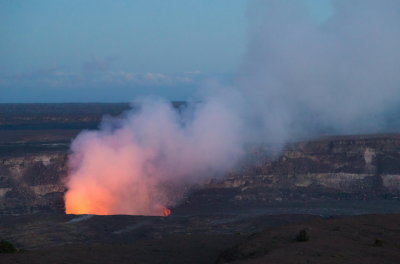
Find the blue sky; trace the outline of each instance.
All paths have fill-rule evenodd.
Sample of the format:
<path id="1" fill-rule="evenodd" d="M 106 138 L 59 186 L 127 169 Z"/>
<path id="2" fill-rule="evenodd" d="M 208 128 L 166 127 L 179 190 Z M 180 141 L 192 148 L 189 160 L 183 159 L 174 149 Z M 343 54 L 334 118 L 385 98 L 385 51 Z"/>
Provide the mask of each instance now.
<path id="1" fill-rule="evenodd" d="M 248 1 L 244 0 L 100 0 L 43 0 L 39 1 L 21 0 L 1 0 L 0 5 L 0 102 L 52 102 L 75 101 L 128 101 L 139 95 L 154 94 L 176 100 L 191 98 L 206 78 L 228 79 L 235 74 L 246 48 L 246 10 Z M 328 0 L 306 0 L 316 20 L 322 20 L 328 16 L 331 11 Z"/>

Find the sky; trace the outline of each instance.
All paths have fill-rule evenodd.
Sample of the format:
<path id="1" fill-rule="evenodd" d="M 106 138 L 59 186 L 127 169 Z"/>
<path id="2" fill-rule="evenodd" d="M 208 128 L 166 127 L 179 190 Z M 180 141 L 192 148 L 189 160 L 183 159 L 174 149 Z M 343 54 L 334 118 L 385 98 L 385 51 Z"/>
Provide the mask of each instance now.
<path id="1" fill-rule="evenodd" d="M 133 1 L 123 0 L 43 0 L 39 1 L 21 0 L 0 0 L 0 103 L 15 102 L 113 102 L 130 101 L 139 96 L 150 95 L 160 96 L 172 100 L 186 100 L 194 97 L 208 81 L 216 79 L 223 83 L 232 81 L 240 65 L 247 48 L 247 10 L 250 0 L 137 0 Z M 321 23 L 333 13 L 329 0 L 305 0 L 317 24 Z"/>

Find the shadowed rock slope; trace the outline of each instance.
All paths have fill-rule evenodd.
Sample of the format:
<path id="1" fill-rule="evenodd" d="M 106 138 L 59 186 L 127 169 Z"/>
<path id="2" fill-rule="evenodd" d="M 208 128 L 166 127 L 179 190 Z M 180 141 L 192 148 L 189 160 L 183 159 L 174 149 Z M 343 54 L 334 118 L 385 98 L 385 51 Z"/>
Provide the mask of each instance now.
<path id="1" fill-rule="evenodd" d="M 207 206 L 211 200 L 215 204 L 238 206 L 250 204 L 266 204 L 285 201 L 332 200 L 355 199 L 359 200 L 372 199 L 398 199 L 400 190 L 400 135 L 388 135 L 354 136 L 327 138 L 289 145 L 281 154 L 273 159 L 267 157 L 265 149 L 258 148 L 250 151 L 248 158 L 251 162 L 228 174 L 226 178 L 220 181 L 213 181 L 192 191 L 181 207 L 191 207 L 195 204 Z M 68 132 L 63 140 L 55 140 L 11 142 L 0 144 L 0 213 L 28 213 L 38 211 L 63 211 L 63 195 L 66 190 L 63 183 L 67 173 L 67 156 L 70 139 Z"/>
<path id="2" fill-rule="evenodd" d="M 180 208 L 208 207 L 211 201 L 214 206 L 247 206 L 251 204 L 267 205 L 287 201 L 320 201 L 351 199 L 361 200 L 376 199 L 398 199 L 400 190 L 400 134 L 390 134 L 386 135 L 375 135 L 330 137 L 290 144 L 272 158 L 267 147 L 251 147 L 242 166 L 227 174 L 223 180 L 212 181 L 191 191 L 186 200 L 181 204 Z M 69 146 L 74 137 L 83 129 L 93 129 L 97 127 L 103 115 L 118 115 L 129 108 L 129 104 L 0 104 L 0 214 L 21 213 L 33 213 L 39 211 L 63 211 L 63 195 L 66 191 L 63 182 L 68 172 L 67 163 Z M 174 102 L 173 106 L 178 110 L 185 106 L 185 102 Z"/>

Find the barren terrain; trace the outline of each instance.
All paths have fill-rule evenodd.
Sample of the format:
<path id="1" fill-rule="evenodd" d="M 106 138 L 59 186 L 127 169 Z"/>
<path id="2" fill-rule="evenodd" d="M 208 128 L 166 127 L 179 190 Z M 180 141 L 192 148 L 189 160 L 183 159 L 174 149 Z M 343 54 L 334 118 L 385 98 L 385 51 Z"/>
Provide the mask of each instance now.
<path id="1" fill-rule="evenodd" d="M 400 134 L 377 135 L 327 136 L 313 140 L 289 144 L 273 158 L 267 155 L 267 146 L 249 146 L 247 157 L 240 166 L 220 179 L 211 181 L 190 190 L 184 200 L 173 208 L 170 217 L 65 215 L 63 197 L 66 190 L 62 182 L 68 172 L 67 162 L 68 150 L 72 139 L 83 129 L 95 129 L 104 114 L 117 115 L 128 108 L 128 104 L 69 104 L 51 105 L 0 105 L 0 238 L 9 241 L 21 250 L 15 254 L 0 254 L 0 263 L 230 263 L 398 263 L 400 259 L 400 214 Z M 301 230 L 306 230 L 310 240 L 299 243 L 295 238 Z M 176 103 L 176 108 L 182 107 L 183 103 Z"/>

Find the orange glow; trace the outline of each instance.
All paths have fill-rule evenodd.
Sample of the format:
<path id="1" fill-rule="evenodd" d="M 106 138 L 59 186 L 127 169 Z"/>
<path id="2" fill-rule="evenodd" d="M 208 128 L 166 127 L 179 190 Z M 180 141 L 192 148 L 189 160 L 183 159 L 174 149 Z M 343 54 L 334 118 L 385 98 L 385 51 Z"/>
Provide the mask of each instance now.
<path id="1" fill-rule="evenodd" d="M 241 151 L 237 146 L 238 138 L 230 133 L 238 122 L 235 117 L 230 115 L 228 109 L 216 102 L 202 106 L 195 119 L 182 126 L 181 117 L 168 103 L 150 100 L 143 103 L 139 109 L 115 119 L 105 119 L 99 131 L 84 131 L 75 138 L 71 145 L 71 150 L 68 160 L 69 172 L 64 182 L 67 189 L 65 196 L 65 210 L 66 214 L 130 215 L 167 216 L 172 213 L 167 207 L 176 205 L 184 195 L 191 185 L 202 183 L 213 175 L 219 175 L 226 169 L 231 167 Z M 227 125 L 230 129 L 222 129 L 221 124 Z"/>
<path id="2" fill-rule="evenodd" d="M 164 175 L 155 167 L 147 161 L 152 154 L 151 150 L 141 149 L 133 144 L 127 144 L 131 134 L 122 130 L 119 134 L 100 137 L 85 134 L 74 142 L 79 146 L 78 151 L 69 157 L 71 171 L 66 182 L 68 190 L 65 195 L 65 213 L 70 214 L 82 214 L 113 215 L 117 214 L 132 215 L 164 216 L 168 200 L 164 194 L 163 187 L 158 178 Z"/>
<path id="3" fill-rule="evenodd" d="M 79 189 L 69 189 L 65 195 L 65 210 L 66 214 L 85 214 L 108 215 L 122 214 L 131 215 L 167 216 L 170 214 L 170 210 L 164 206 L 152 201 L 151 196 L 149 198 L 149 191 L 157 192 L 157 189 L 144 185 L 135 192 L 129 195 L 125 193 L 115 193 L 114 188 L 107 188 L 107 186 L 99 186 L 87 184 L 86 183 L 85 188 Z M 130 200 L 135 202 L 129 203 Z"/>
<path id="4" fill-rule="evenodd" d="M 164 216 L 166 217 L 170 215 L 171 214 L 171 210 L 167 208 L 165 208 L 164 211 Z"/>

